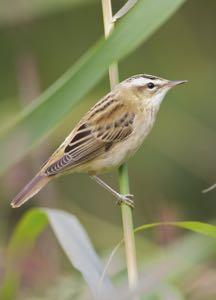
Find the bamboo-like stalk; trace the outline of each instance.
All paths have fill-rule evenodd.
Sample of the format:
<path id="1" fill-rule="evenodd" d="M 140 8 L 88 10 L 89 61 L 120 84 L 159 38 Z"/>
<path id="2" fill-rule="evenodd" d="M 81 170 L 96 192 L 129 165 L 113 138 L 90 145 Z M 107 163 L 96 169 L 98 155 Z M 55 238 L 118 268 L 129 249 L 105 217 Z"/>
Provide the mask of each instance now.
<path id="1" fill-rule="evenodd" d="M 124 239 L 126 256 L 127 267 L 129 288 L 132 290 L 136 287 L 138 278 L 137 268 L 136 253 L 135 243 L 133 222 L 132 209 L 128 205 L 122 204 L 121 207 L 123 226 Z M 104 30 L 106 39 L 110 34 L 114 28 L 114 24 L 112 21 L 112 7 L 111 0 L 102 0 L 102 4 L 104 25 Z M 129 194 L 129 182 L 127 166 L 126 163 L 119 168 L 119 180 L 120 192 L 123 194 Z M 118 66 L 116 62 L 109 66 L 109 75 L 111 90 L 119 81 Z"/>

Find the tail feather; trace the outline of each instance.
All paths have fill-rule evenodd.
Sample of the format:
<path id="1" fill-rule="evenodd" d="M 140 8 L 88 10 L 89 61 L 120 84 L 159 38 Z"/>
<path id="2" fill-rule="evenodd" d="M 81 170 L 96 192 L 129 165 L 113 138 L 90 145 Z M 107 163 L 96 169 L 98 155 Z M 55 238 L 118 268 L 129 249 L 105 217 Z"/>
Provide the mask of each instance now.
<path id="1" fill-rule="evenodd" d="M 39 173 L 21 190 L 11 202 L 11 206 L 14 208 L 20 207 L 23 204 L 31 198 L 41 190 L 51 179 L 51 177 L 47 176 L 44 175 Z"/>

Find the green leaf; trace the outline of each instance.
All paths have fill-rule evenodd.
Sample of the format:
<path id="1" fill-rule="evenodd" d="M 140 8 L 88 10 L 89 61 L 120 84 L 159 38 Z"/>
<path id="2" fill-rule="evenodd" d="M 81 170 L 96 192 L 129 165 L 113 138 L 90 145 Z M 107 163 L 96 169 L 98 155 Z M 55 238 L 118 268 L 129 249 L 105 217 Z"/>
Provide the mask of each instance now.
<path id="1" fill-rule="evenodd" d="M 144 41 L 160 27 L 180 6 L 185 0 L 147 0 L 140 1 L 131 9 L 127 15 L 118 22 L 115 29 L 107 40 L 102 39 L 91 49 L 70 69 L 42 95 L 22 112 L 10 126 L 7 130 L 2 131 L 0 135 L 0 172 L 4 171 L 14 163 L 23 157 L 27 153 L 52 130 L 53 130 L 62 119 L 71 109 L 100 79 L 107 71 L 110 64 L 114 61 L 121 59 L 127 55 Z M 22 145 L 19 141 L 22 140 Z M 19 142 L 19 147 L 16 146 Z"/>
<path id="2" fill-rule="evenodd" d="M 8 300 L 12 300 L 16 298 L 15 295 L 19 287 L 19 275 L 17 272 L 16 265 L 26 254 L 33 246 L 37 239 L 48 223 L 48 220 L 45 214 L 41 210 L 32 209 L 24 215 L 24 216 L 19 222 L 14 231 L 8 247 L 7 258 L 5 263 L 6 271 L 4 280 L 2 280 L 0 290 L 0 299 Z"/>
<path id="3" fill-rule="evenodd" d="M 11 282 L 17 283 L 16 264 L 32 247 L 41 233 L 49 223 L 54 232 L 59 243 L 72 264 L 83 276 L 85 280 L 95 297 L 101 296 L 104 300 L 114 295 L 114 288 L 107 275 L 105 276 L 103 282 L 100 283 L 100 277 L 103 269 L 101 262 L 90 241 L 86 232 L 78 220 L 74 215 L 59 210 L 49 209 L 34 209 L 25 214 L 24 216 L 18 224 L 11 239 L 9 246 L 7 266 L 7 274 L 0 290 L 0 295 L 1 299 L 5 299 L 5 295 L 13 295 Z M 6 299 L 13 299 L 9 297 Z"/>
<path id="4" fill-rule="evenodd" d="M 103 284 L 99 284 L 100 277 L 102 272 L 102 265 L 99 258 L 94 249 L 89 239 L 87 234 L 76 217 L 73 215 L 66 212 L 52 209 L 44 209 L 44 211 L 47 215 L 50 224 L 61 246 L 68 257 L 73 266 L 82 273 L 83 276 L 88 285 L 91 289 L 96 298 L 98 297 L 101 299 L 110 299 L 109 296 L 114 293 L 114 289 L 110 281 L 106 275 Z"/>
<path id="5" fill-rule="evenodd" d="M 146 229 L 158 226 L 168 226 L 168 225 L 172 226 L 176 226 L 182 228 L 198 233 L 209 236 L 209 237 L 216 238 L 216 226 L 206 223 L 194 221 L 185 221 L 181 222 L 170 222 L 158 223 L 154 223 L 143 225 L 135 229 L 135 232 L 141 231 Z"/>
<path id="6" fill-rule="evenodd" d="M 46 226 L 47 226 L 48 222 L 46 215 L 41 211 L 37 209 L 33 209 L 29 211 L 24 215 L 24 216 L 19 222 L 15 229 L 9 244 L 8 250 L 8 254 L 10 262 L 11 263 L 12 263 L 18 259 L 20 259 L 33 247 L 35 242 Z"/>

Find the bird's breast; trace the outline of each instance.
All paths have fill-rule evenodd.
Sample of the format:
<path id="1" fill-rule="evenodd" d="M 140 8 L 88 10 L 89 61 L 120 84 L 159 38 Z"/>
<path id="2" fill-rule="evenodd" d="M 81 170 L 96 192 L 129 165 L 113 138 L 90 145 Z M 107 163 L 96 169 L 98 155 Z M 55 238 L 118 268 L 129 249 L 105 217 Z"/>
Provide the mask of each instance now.
<path id="1" fill-rule="evenodd" d="M 97 174 L 107 172 L 114 168 L 118 167 L 128 159 L 132 155 L 136 152 L 150 131 L 154 123 L 155 117 L 150 114 L 146 115 L 136 117 L 133 132 L 128 138 L 121 142 L 117 143 L 106 152 L 104 152 L 101 156 L 94 160 L 90 162 L 85 166 L 85 171 L 82 167 L 82 171 Z"/>

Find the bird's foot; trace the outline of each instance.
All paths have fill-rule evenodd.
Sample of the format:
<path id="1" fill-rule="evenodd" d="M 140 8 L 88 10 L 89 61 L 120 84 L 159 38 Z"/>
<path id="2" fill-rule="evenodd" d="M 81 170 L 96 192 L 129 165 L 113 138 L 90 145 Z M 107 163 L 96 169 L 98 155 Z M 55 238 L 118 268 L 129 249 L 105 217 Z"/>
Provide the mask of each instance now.
<path id="1" fill-rule="evenodd" d="M 125 204 L 132 208 L 134 208 L 134 203 L 133 198 L 134 200 L 134 195 L 130 194 L 122 195 L 120 193 L 116 204 L 121 205 L 121 204 Z"/>

